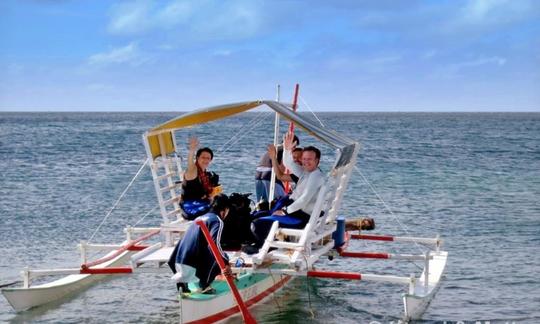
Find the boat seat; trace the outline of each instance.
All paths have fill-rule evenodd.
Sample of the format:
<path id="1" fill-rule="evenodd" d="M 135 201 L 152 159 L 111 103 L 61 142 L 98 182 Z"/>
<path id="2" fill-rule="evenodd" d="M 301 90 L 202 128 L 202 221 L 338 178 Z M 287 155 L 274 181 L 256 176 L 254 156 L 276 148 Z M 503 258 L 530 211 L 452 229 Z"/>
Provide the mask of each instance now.
<path id="1" fill-rule="evenodd" d="M 314 208 L 306 225 L 303 229 L 286 228 L 292 226 L 279 226 L 283 222 L 281 217 L 274 222 L 262 247 L 257 254 L 253 256 L 253 265 L 256 267 L 268 262 L 284 264 L 296 269 L 309 269 L 315 261 L 332 249 L 335 242 L 329 238 L 336 228 L 336 218 L 340 203 L 354 164 L 350 163 L 344 164 L 338 161 L 326 178 L 323 186 L 319 190 Z"/>

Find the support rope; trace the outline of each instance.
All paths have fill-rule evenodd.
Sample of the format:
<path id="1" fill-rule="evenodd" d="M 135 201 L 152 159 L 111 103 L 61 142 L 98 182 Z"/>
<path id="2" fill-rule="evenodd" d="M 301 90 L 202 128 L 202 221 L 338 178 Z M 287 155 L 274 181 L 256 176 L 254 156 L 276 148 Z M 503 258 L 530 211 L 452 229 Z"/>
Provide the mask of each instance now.
<path id="1" fill-rule="evenodd" d="M 323 123 L 311 108 L 303 98 L 301 95 L 299 95 L 300 99 L 302 102 L 308 109 L 313 115 L 322 127 L 326 127 Z"/>
<path id="2" fill-rule="evenodd" d="M 306 274 L 306 286 L 308 298 L 308 307 L 310 312 L 311 318 L 313 321 L 315 318 L 315 313 L 314 313 L 311 301 L 311 295 L 309 285 L 309 278 Z M 302 253 L 302 255 L 305 261 L 306 265 L 306 271 L 310 270 L 308 268 L 308 266 L 309 266 L 307 257 L 305 253 L 305 249 L 306 247 L 304 245 L 304 250 Z"/>
<path id="3" fill-rule="evenodd" d="M 140 223 L 149 215 L 153 212 L 158 208 L 159 208 L 159 205 L 156 206 L 148 212 L 133 225 L 133 227 L 137 226 Z"/>
<path id="4" fill-rule="evenodd" d="M 367 179 L 357 166 L 355 164 L 354 168 L 359 174 L 370 189 L 376 196 L 390 214 L 398 224 L 405 232 L 408 236 L 410 236 L 409 231 L 406 225 L 402 223 L 399 219 L 393 212 L 390 208 L 378 193 L 373 186 Z M 423 250 L 417 242 L 414 242 L 415 246 L 419 249 L 422 254 Z M 413 262 L 415 265 L 417 264 Z"/>
<path id="5" fill-rule="evenodd" d="M 143 163 L 135 175 L 131 180 L 115 203 L 113 205 L 109 211 L 102 220 L 101 222 L 88 240 L 88 243 L 90 243 L 99 230 L 105 222 L 115 209 L 134 182 L 144 168 L 148 162 L 148 159 L 145 159 Z"/>
<path id="6" fill-rule="evenodd" d="M 241 138 L 246 132 L 242 131 L 245 129 L 248 129 L 247 133 L 248 133 L 252 130 L 255 125 L 259 123 L 259 120 L 265 112 L 266 111 L 262 110 L 246 124 L 241 127 L 228 141 L 223 144 L 217 152 L 221 153 L 226 152 L 225 148 L 227 148 L 231 146 L 237 142 L 236 138 L 239 137 Z M 234 141 L 234 143 L 230 144 L 230 143 Z"/>
<path id="7" fill-rule="evenodd" d="M 228 151 L 230 147 L 234 146 L 237 143 L 244 137 L 249 134 L 259 125 L 264 121 L 262 114 L 261 114 L 258 120 L 252 125 L 250 127 L 246 132 L 243 132 L 232 137 L 235 139 L 225 148 L 225 145 L 220 148 L 220 153 L 224 153 Z M 227 141 L 230 142 L 232 141 Z"/>

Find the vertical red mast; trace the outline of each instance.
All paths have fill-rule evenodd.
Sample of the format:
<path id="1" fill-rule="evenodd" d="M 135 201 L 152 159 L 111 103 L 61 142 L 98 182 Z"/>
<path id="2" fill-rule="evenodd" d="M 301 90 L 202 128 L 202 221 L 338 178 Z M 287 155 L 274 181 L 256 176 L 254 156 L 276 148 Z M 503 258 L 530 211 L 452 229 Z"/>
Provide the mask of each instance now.
<path id="1" fill-rule="evenodd" d="M 295 86 L 294 96 L 293 97 L 292 109 L 295 113 L 297 109 L 297 103 L 299 91 L 299 85 L 298 82 Z M 294 122 L 291 121 L 289 125 L 289 132 L 291 132 L 294 136 Z M 285 191 L 288 195 L 290 188 L 289 182 L 285 182 L 284 185 L 284 186 Z M 285 170 L 285 174 L 289 174 L 289 170 Z"/>
<path id="2" fill-rule="evenodd" d="M 297 109 L 297 103 L 299 91 L 299 85 L 298 82 L 295 86 L 295 90 L 293 99 L 292 108 L 292 109 L 295 113 Z M 289 127 L 289 131 L 292 133 L 294 133 L 294 122 L 291 121 Z"/>

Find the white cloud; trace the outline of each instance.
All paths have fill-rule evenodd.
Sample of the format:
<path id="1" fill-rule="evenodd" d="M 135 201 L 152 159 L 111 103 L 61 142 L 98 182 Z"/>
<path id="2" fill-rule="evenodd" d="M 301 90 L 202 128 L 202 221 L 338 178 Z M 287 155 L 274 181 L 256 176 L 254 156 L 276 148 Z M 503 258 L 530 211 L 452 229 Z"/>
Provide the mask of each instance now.
<path id="1" fill-rule="evenodd" d="M 436 69 L 432 76 L 439 78 L 450 79 L 462 76 L 462 74 L 467 73 L 471 69 L 482 67 L 486 65 L 503 66 L 507 63 L 507 59 L 502 57 L 494 56 L 492 57 L 483 57 L 471 60 L 464 61 L 451 64 L 441 67 L 443 68 Z"/>
<path id="2" fill-rule="evenodd" d="M 113 8 L 112 13 L 112 17 L 109 26 L 109 31 L 113 33 L 126 34 L 137 33 L 145 30 L 149 27 L 150 23 L 148 16 L 149 16 L 150 4 L 145 1 L 136 1 L 131 3 L 124 3 Z"/>
<path id="3" fill-rule="evenodd" d="M 493 64 L 501 66 L 506 64 L 506 59 L 504 58 L 498 57 L 494 56 L 496 57 L 483 58 L 475 59 L 476 60 L 467 61 L 455 64 L 454 66 L 460 68 L 472 67 L 489 64 Z"/>
<path id="4" fill-rule="evenodd" d="M 193 9 L 190 3 L 181 1 L 174 1 L 157 12 L 155 16 L 155 24 L 160 24 L 165 27 L 171 27 L 176 25 L 187 21 L 193 13 Z"/>
<path id="5" fill-rule="evenodd" d="M 465 5 L 461 10 L 459 15 L 455 22 L 458 25 L 496 25 L 509 23 L 527 18 L 534 12 L 535 4 L 528 0 L 517 1 L 513 0 L 473 0 L 471 1 L 466 1 Z"/>
<path id="6" fill-rule="evenodd" d="M 219 57 L 226 57 L 230 56 L 233 52 L 230 50 L 220 49 L 222 50 L 218 50 L 214 51 L 213 55 Z"/>
<path id="7" fill-rule="evenodd" d="M 426 59 L 430 59 L 434 57 L 438 54 L 438 51 L 436 50 L 429 50 L 425 52 L 422 56 L 422 58 L 428 60 Z"/>
<path id="8" fill-rule="evenodd" d="M 102 65 L 117 64 L 121 64 L 125 63 L 133 65 L 139 65 L 143 63 L 148 60 L 140 52 L 136 43 L 131 43 L 125 46 L 113 49 L 107 52 L 95 54 L 89 57 L 88 62 L 91 65 Z"/>
<path id="9" fill-rule="evenodd" d="M 92 92 L 100 92 L 112 90 L 115 88 L 113 86 L 101 83 L 91 83 L 86 86 L 86 90 L 87 89 Z"/>
<path id="10" fill-rule="evenodd" d="M 216 0 L 200 0 L 191 2 L 179 0 L 175 0 L 162 4 L 154 2 L 140 0 L 115 6 L 111 9 L 111 19 L 107 30 L 114 34 L 141 34 L 163 29 L 167 30 L 176 29 L 179 34 L 190 36 L 199 40 L 204 39 L 237 39 L 252 36 L 260 29 L 262 18 L 260 11 L 262 7 L 259 1 L 230 1 L 224 2 Z"/>

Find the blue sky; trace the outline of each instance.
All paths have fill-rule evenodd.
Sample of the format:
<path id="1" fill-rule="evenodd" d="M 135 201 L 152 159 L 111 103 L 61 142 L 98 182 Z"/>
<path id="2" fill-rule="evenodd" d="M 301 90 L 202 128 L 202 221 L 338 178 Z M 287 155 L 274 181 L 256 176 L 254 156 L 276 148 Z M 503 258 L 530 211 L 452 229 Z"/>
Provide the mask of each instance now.
<path id="1" fill-rule="evenodd" d="M 296 81 L 301 85 L 300 95 L 314 110 L 327 111 L 540 111 L 540 0 L 489 0 L 417 1 L 413 0 L 333 1 L 211 1 L 101 1 L 5 0 L 0 3 L 0 111 L 181 111 L 209 105 L 262 98 L 275 98 L 275 84 L 282 84 L 282 99 L 290 99 Z"/>

